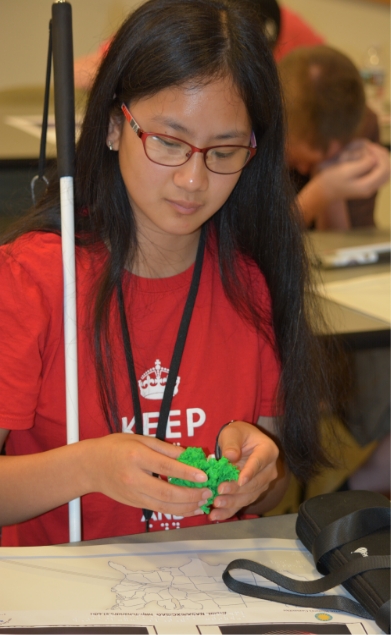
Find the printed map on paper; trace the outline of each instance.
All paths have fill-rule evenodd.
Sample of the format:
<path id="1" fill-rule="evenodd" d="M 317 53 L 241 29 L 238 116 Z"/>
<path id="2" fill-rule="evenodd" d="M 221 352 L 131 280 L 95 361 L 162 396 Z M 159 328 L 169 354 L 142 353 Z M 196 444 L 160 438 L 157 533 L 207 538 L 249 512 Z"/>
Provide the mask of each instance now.
<path id="1" fill-rule="evenodd" d="M 255 560 L 298 579 L 311 579 L 319 576 L 313 564 L 312 557 L 297 540 L 244 539 L 238 540 L 161 542 L 157 543 L 38 547 L 34 548 L 0 548 L 0 633 L 7 633 L 18 627 L 18 632 L 40 632 L 39 627 L 63 627 L 60 632 L 67 633 L 66 627 L 73 627 L 72 632 L 105 633 L 178 633 L 182 635 L 200 633 L 382 633 L 372 621 L 337 612 L 306 609 L 262 600 L 238 594 L 228 589 L 222 579 L 222 574 L 228 563 L 237 558 Z M 237 579 L 256 585 L 275 586 L 250 572 L 232 572 Z M 348 595 L 341 586 L 332 592 Z"/>

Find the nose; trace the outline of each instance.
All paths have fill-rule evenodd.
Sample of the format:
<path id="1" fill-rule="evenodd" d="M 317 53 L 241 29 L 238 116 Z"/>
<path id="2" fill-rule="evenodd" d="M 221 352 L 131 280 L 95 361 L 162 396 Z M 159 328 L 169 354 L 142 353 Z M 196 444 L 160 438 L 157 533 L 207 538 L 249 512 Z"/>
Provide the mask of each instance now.
<path id="1" fill-rule="evenodd" d="M 189 192 L 198 191 L 204 191 L 207 189 L 209 182 L 209 172 L 205 164 L 203 154 L 199 152 L 195 152 L 188 161 L 184 164 L 175 168 L 174 178 L 174 182 L 176 186 Z"/>

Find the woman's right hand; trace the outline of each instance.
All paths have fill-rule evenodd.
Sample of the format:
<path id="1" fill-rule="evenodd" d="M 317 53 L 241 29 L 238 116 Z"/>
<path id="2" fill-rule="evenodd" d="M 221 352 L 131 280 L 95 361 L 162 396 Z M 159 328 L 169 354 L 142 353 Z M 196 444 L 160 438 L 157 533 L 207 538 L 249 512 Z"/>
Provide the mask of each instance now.
<path id="1" fill-rule="evenodd" d="M 181 516 L 191 516 L 204 513 L 200 508 L 212 494 L 207 488 L 193 488 L 176 486 L 163 479 L 170 476 L 201 483 L 207 480 L 206 474 L 200 470 L 182 463 L 176 460 L 184 449 L 153 438 L 124 433 L 117 433 L 98 438 L 85 440 L 38 453 L 15 456 L 0 456 L 0 526 L 19 523 L 44 513 L 88 493 L 98 492 L 124 504 L 159 512 Z M 0 428 L 0 448 L 8 435 L 8 430 Z M 163 478 L 154 478 L 153 473 L 160 474 Z"/>
<path id="2" fill-rule="evenodd" d="M 152 511 L 181 516 L 192 516 L 204 513 L 200 508 L 212 494 L 208 488 L 189 488 L 170 484 L 164 477 L 175 477 L 200 483 L 207 480 L 206 474 L 200 470 L 182 463 L 176 460 L 183 451 L 183 448 L 159 440 L 155 438 L 133 434 L 116 433 L 100 438 L 83 441 L 86 458 L 84 468 L 85 482 L 89 492 L 99 492 L 121 503 Z M 157 478 L 152 475 L 157 474 L 164 478 Z"/>

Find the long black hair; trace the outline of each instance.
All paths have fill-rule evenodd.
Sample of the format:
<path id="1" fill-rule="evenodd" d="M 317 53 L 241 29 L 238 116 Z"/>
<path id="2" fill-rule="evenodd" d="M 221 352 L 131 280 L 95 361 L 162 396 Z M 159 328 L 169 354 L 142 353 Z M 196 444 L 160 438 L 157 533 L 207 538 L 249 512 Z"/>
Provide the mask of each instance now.
<path id="1" fill-rule="evenodd" d="M 283 109 L 277 72 L 268 41 L 263 34 L 257 12 L 246 1 L 222 0 L 149 0 L 130 15 L 116 34 L 100 67 L 89 97 L 76 152 L 75 185 L 76 232 L 79 244 L 110 244 L 110 252 L 104 272 L 95 294 L 94 312 L 95 354 L 103 409 L 110 428 L 119 429 L 113 381 L 109 368 L 110 343 L 107 325 L 111 306 L 126 262 L 131 262 L 137 249 L 136 226 L 120 171 L 117 152 L 109 152 L 106 141 L 110 117 L 120 113 L 120 104 L 155 94 L 166 87 L 203 83 L 227 76 L 232 78 L 247 108 L 258 145 L 257 155 L 244 170 L 230 197 L 205 225 L 217 235 L 221 275 L 226 293 L 237 310 L 261 330 L 264 317 L 249 289 L 244 288 L 235 269 L 235 255 L 238 251 L 253 259 L 265 276 L 272 298 L 272 316 L 277 352 L 282 368 L 279 402 L 284 414 L 279 420 L 279 438 L 290 469 L 300 479 L 307 479 L 318 467 L 327 463 L 319 437 L 320 407 L 328 403 L 323 361 L 320 356 L 320 346 L 309 325 L 308 312 L 304 299 L 308 283 L 308 265 L 303 245 L 302 226 L 294 205 L 294 199 L 284 158 L 284 134 Z M 59 232 L 59 180 L 53 178 L 45 195 L 19 233 L 37 229 Z"/>

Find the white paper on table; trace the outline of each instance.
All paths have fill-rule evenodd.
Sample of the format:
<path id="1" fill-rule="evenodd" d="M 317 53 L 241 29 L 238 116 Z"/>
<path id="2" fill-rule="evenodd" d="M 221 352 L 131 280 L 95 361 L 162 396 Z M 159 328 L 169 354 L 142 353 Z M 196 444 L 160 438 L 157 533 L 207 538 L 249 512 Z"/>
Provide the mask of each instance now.
<path id="1" fill-rule="evenodd" d="M 281 632 L 334 633 L 381 633 L 375 622 L 337 611 L 319 610 L 266 601 L 236 593 L 227 588 L 222 579 L 222 573 L 229 562 L 237 558 L 246 558 L 260 562 L 289 576 L 302 580 L 318 578 L 312 556 L 298 540 L 260 539 L 236 539 L 213 541 L 187 541 L 134 544 L 121 544 L 11 548 L 0 548 L 0 633 L 16 627 L 104 627 L 104 633 L 110 633 L 110 627 L 132 627 L 132 632 L 143 633 L 193 635 L 203 633 L 210 635 L 233 631 L 261 633 Z M 232 573 L 237 579 L 258 585 L 275 586 L 248 571 L 238 570 Z M 343 586 L 326 593 L 350 596 Z M 245 625 L 247 630 L 242 631 L 239 625 Z"/>
<path id="2" fill-rule="evenodd" d="M 386 272 L 378 274 L 363 276 L 356 278 L 340 281 L 325 283 L 320 283 L 317 288 L 317 293 L 322 296 L 339 304 L 343 305 L 360 312 L 385 321 L 391 323 L 390 286 L 390 272 Z"/>

